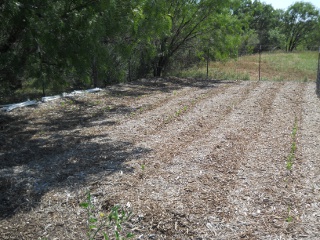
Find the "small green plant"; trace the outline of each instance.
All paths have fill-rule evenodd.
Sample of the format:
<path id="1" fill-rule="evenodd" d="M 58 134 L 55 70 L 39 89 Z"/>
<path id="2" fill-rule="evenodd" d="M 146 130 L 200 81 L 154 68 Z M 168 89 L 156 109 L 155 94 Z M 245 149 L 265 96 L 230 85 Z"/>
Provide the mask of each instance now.
<path id="1" fill-rule="evenodd" d="M 289 156 L 287 157 L 287 161 L 286 166 L 287 170 L 291 170 L 293 165 L 294 157 L 295 159 L 295 154 L 297 149 L 296 138 L 298 127 L 298 122 L 296 117 L 295 120 L 294 126 L 292 132 L 292 139 L 291 150 Z"/>
<path id="2" fill-rule="evenodd" d="M 145 163 L 141 164 L 140 168 L 141 166 L 141 172 L 139 173 L 139 177 L 140 179 L 144 179 L 145 175 L 145 164 L 143 164 Z"/>
<path id="3" fill-rule="evenodd" d="M 145 164 L 142 164 L 141 166 L 141 170 L 144 171 L 145 169 Z"/>
<path id="4" fill-rule="evenodd" d="M 130 114 L 130 116 L 135 116 L 136 114 L 135 110 L 134 112 L 133 110 Z"/>
<path id="5" fill-rule="evenodd" d="M 188 108 L 190 105 L 189 106 L 187 105 L 182 107 L 176 111 L 175 112 L 173 115 L 168 116 L 164 119 L 164 123 L 167 124 L 173 120 L 174 119 L 178 117 L 184 113 L 187 112 Z M 194 100 L 193 99 L 194 103 L 192 103 L 193 105 L 197 102 Z"/>
<path id="6" fill-rule="evenodd" d="M 292 216 L 288 216 L 286 219 L 286 222 L 291 223 L 289 222 L 293 222 L 293 217 Z"/>
<path id="7" fill-rule="evenodd" d="M 292 159 L 288 159 L 286 168 L 288 168 L 286 169 L 290 171 L 292 168 L 293 164 L 293 160 Z"/>
<path id="8" fill-rule="evenodd" d="M 113 108 L 112 106 L 107 106 L 106 109 L 107 111 L 111 111 Z"/>
<path id="9" fill-rule="evenodd" d="M 286 222 L 290 223 L 293 222 L 294 218 L 295 217 L 291 216 L 290 212 L 291 214 L 291 209 L 292 208 L 288 207 L 288 217 L 286 218 Z"/>
<path id="10" fill-rule="evenodd" d="M 187 111 L 188 107 L 189 106 L 183 106 L 183 107 L 177 110 L 175 114 L 176 117 L 178 117 L 183 113 Z"/>
<path id="11" fill-rule="evenodd" d="M 88 230 L 87 232 L 88 240 L 95 240 L 98 234 L 102 235 L 105 240 L 110 240 L 109 230 L 114 229 L 114 236 L 116 240 L 123 240 L 135 237 L 132 233 L 127 233 L 125 238 L 121 236 L 123 229 L 122 224 L 129 220 L 132 214 L 133 213 L 129 212 L 118 206 L 113 207 L 108 214 L 100 213 L 97 212 L 93 203 L 91 194 L 88 191 L 86 201 L 79 204 L 82 208 L 86 209 L 87 213 L 87 218 Z"/>
<path id="12" fill-rule="evenodd" d="M 296 124 L 297 120 L 296 119 L 295 125 L 292 131 L 292 137 L 296 137 L 297 131 L 297 122 Z"/>
<path id="13" fill-rule="evenodd" d="M 164 123 L 167 124 L 171 122 L 173 118 L 173 116 L 169 116 L 164 119 Z"/>
<path id="14" fill-rule="evenodd" d="M 297 142 L 293 142 L 291 148 L 291 153 L 295 153 L 297 148 L 296 143 Z"/>

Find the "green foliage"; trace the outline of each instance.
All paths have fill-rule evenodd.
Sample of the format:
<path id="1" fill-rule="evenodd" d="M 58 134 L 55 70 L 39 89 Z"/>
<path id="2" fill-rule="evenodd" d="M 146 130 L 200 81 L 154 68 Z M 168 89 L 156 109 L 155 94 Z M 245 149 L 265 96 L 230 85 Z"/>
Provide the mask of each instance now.
<path id="1" fill-rule="evenodd" d="M 318 50 L 318 48 L 320 44 L 320 17 L 319 20 L 317 24 L 316 25 L 314 30 L 306 34 L 304 42 L 303 41 L 302 45 L 305 49 L 312 50 Z"/>
<path id="2" fill-rule="evenodd" d="M 282 27 L 283 34 L 286 36 L 286 50 L 291 52 L 307 39 L 307 37 L 319 27 L 320 16 L 319 12 L 311 3 L 301 2 L 296 2 L 288 8 L 283 15 L 281 20 L 283 24 Z"/>
<path id="3" fill-rule="evenodd" d="M 125 237 L 122 237 L 123 228 L 122 226 L 125 222 L 129 220 L 132 214 L 132 213 L 127 211 L 123 209 L 118 206 L 114 206 L 108 214 L 102 213 L 97 213 L 95 207 L 93 203 L 91 194 L 88 191 L 87 197 L 87 201 L 80 203 L 80 207 L 86 209 L 87 213 L 87 217 L 88 233 L 87 231 L 88 240 L 93 240 L 98 238 L 100 233 L 102 234 L 105 240 L 111 239 L 109 233 L 112 228 L 114 231 L 114 236 L 116 240 L 123 240 L 135 237 L 132 233 L 125 234 Z"/>
<path id="4" fill-rule="evenodd" d="M 2 56 L 6 56 L 6 62 L 0 61 L 0 81 L 2 84 L 9 83 L 9 88 L 14 89 L 21 88 L 23 81 L 30 79 L 35 79 L 34 87 L 49 88 L 59 88 L 59 86 L 65 87 L 79 82 L 79 80 L 84 79 L 91 66 L 92 55 L 95 50 L 93 46 L 97 45 L 98 36 L 96 30 L 96 23 L 100 17 L 98 13 L 102 10 L 100 5 L 93 1 L 71 1 L 63 0 L 55 1 L 55 5 L 50 1 L 34 1 L 7 1 L 1 4 L 0 10 L 5 14 L 0 14 L 0 21 L 6 22 L 0 33 L 0 51 Z"/>
<path id="5" fill-rule="evenodd" d="M 209 33 L 213 36 L 219 36 L 219 38 L 223 36 L 225 31 L 218 32 L 217 30 L 223 28 L 226 24 L 222 24 L 225 19 L 231 15 L 230 10 L 227 11 L 231 1 L 223 1 L 207 0 L 199 1 L 181 0 L 168 2 L 163 0 L 158 1 L 151 1 L 152 5 L 147 5 L 146 19 L 154 18 L 157 23 L 156 26 L 159 31 L 155 31 L 154 33 L 158 32 L 158 34 L 154 34 L 151 40 L 150 49 L 147 53 L 150 57 L 155 76 L 160 76 L 175 59 L 174 58 L 178 56 L 183 56 L 190 57 L 190 54 L 196 54 L 197 51 L 203 51 L 202 45 L 203 41 L 200 39 Z M 231 27 L 227 29 L 230 31 Z"/>
<path id="6" fill-rule="evenodd" d="M 237 8 L 235 8 L 234 13 L 242 23 L 243 33 L 243 42 L 240 49 L 244 53 L 246 49 L 246 46 L 251 45 L 255 53 L 262 45 L 262 51 L 269 50 L 273 50 L 274 47 L 291 51 L 302 45 L 309 48 L 319 44 L 319 32 L 315 29 L 320 29 L 319 18 L 320 17 L 319 12 L 312 4 L 303 2 L 297 2 L 290 6 L 286 11 L 274 9 L 271 5 L 258 1 L 246 0 L 242 0 Z"/>
<path id="7" fill-rule="evenodd" d="M 238 52 L 253 53 L 259 49 L 259 45 L 263 45 L 263 50 L 274 50 L 267 47 L 273 45 L 292 50 L 302 45 L 310 48 L 314 44 L 318 44 L 320 26 L 319 13 L 311 4 L 299 2 L 293 5 L 285 12 L 273 9 L 272 6 L 259 1 L 245 0 L 202 0 L 198 1 L 188 0 L 167 1 L 163 0 L 117 0 L 102 1 L 84 0 L 58 0 L 54 2 L 47 0 L 40 1 L 36 0 L 22 1 L 0 1 L 0 20 L 1 24 L 0 35 L 0 95 L 14 94 L 16 90 L 34 88 L 34 92 L 53 93 L 72 88 L 84 88 L 128 81 L 152 75 L 159 76 L 174 70 L 188 67 L 205 60 L 223 61 L 237 56 Z"/>
<path id="8" fill-rule="evenodd" d="M 269 35 L 270 43 L 272 44 L 272 48 L 274 48 L 269 50 L 281 49 L 285 49 L 285 39 L 286 37 L 282 32 L 280 27 L 276 27 L 274 28 L 269 30 Z"/>
<path id="9" fill-rule="evenodd" d="M 281 11 L 273 9 L 271 5 L 259 1 L 243 0 L 237 8 L 235 8 L 235 14 L 243 24 L 243 42 L 241 48 L 241 52 L 246 52 L 248 47 L 246 46 L 251 46 L 251 51 L 255 51 L 259 50 L 259 45 L 262 45 L 262 50 L 269 50 L 269 45 L 277 45 L 278 43 L 274 36 L 271 36 L 272 30 L 278 28 Z"/>

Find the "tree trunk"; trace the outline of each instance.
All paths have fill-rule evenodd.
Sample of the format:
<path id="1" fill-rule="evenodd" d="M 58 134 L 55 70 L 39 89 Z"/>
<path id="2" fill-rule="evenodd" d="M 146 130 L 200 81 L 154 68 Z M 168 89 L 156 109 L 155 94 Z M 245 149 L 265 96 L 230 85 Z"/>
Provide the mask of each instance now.
<path id="1" fill-rule="evenodd" d="M 95 89 L 98 85 L 98 72 L 96 60 L 96 57 L 93 58 L 92 69 L 92 78 L 93 86 Z"/>
<path id="2" fill-rule="evenodd" d="M 158 61 L 155 67 L 154 76 L 157 77 L 161 77 L 161 76 L 163 72 L 164 68 L 166 65 L 168 61 L 168 57 L 166 56 L 161 56 Z"/>

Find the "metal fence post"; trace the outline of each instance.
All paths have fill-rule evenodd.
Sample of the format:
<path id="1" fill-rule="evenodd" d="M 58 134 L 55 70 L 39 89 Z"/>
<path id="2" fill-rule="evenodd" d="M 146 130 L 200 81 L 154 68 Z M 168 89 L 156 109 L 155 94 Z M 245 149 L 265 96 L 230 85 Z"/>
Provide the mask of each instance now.
<path id="1" fill-rule="evenodd" d="M 209 58 L 210 50 L 208 45 L 207 57 L 206 70 L 206 78 L 209 79 L 209 61 L 210 59 Z"/>
<path id="2" fill-rule="evenodd" d="M 318 69 L 317 73 L 316 88 L 316 92 L 319 97 L 320 97 L 320 48 L 319 46 L 318 59 Z"/>
<path id="3" fill-rule="evenodd" d="M 260 44 L 259 51 L 259 82 L 261 79 L 261 60 L 262 48 Z"/>

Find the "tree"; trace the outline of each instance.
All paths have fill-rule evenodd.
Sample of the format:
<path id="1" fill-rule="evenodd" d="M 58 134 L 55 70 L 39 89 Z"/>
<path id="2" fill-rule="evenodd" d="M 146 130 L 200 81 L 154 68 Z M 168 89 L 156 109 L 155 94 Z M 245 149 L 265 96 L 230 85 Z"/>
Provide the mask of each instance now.
<path id="1" fill-rule="evenodd" d="M 107 83 L 114 81 L 119 82 L 136 79 L 145 76 L 150 73 L 152 66 L 151 61 L 155 54 L 155 48 L 154 43 L 158 37 L 166 33 L 168 23 L 164 22 L 165 16 L 161 16 L 162 11 L 158 8 L 155 8 L 156 1 L 150 0 L 143 0 L 129 1 L 124 0 L 120 1 L 116 1 L 112 8 L 107 8 L 107 14 L 104 20 L 107 30 L 103 39 L 103 44 L 106 49 L 107 53 L 103 68 L 106 72 Z"/>
<path id="2" fill-rule="evenodd" d="M 186 56 L 198 56 L 205 53 L 210 53 L 210 58 L 219 59 L 229 55 L 234 46 L 238 44 L 239 22 L 234 15 L 232 6 L 241 0 L 176 0 L 172 1 L 158 0 L 111 0 L 107 1 L 97 0 L 57 0 L 53 2 L 48 0 L 14 0 L 10 1 L 0 1 L 0 54 L 0 92 L 5 89 L 12 92 L 27 85 L 42 89 L 44 95 L 47 88 L 59 92 L 67 87 L 84 87 L 90 85 L 97 86 L 109 83 L 131 80 L 146 76 L 153 72 L 154 76 L 161 76 L 163 72 L 170 64 L 171 59 L 177 55 Z"/>
<path id="3" fill-rule="evenodd" d="M 50 85 L 62 85 L 66 83 L 67 76 L 78 74 L 84 74 L 91 64 L 92 57 L 88 53 L 97 42 L 99 35 L 94 31 L 90 31 L 95 25 L 104 9 L 108 6 L 102 2 L 91 0 L 58 0 L 54 2 L 46 0 L 41 1 L 35 0 L 25 0 L 23 1 L 3 1 L 0 6 L 0 20 L 1 24 L 0 35 L 0 51 L 1 55 L 0 66 L 0 83 L 1 87 L 14 90 L 21 87 L 24 81 L 28 79 L 36 79 L 35 84 L 44 87 Z"/>
<path id="4" fill-rule="evenodd" d="M 157 28 L 165 31 L 160 32 L 154 40 L 153 38 L 153 43 L 156 53 L 152 60 L 152 63 L 154 71 L 154 76 L 160 76 L 169 63 L 172 56 L 174 56 L 181 48 L 185 47 L 193 40 L 210 31 L 214 31 L 212 24 L 210 27 L 210 17 L 222 13 L 224 9 L 230 7 L 231 1 L 205 0 L 198 1 L 194 0 L 182 0 L 170 1 L 161 0 L 157 1 L 149 1 L 149 6 L 153 5 L 146 11 L 147 19 L 152 16 L 157 16 L 156 20 L 162 27 Z M 156 9 L 157 13 L 154 12 Z"/>
<path id="5" fill-rule="evenodd" d="M 282 31 L 285 36 L 286 40 L 286 50 L 290 52 L 297 48 L 298 45 L 304 42 L 309 35 L 317 28 L 319 21 L 320 16 L 318 11 L 311 3 L 301 2 L 296 2 L 287 9 L 284 14 L 282 18 Z"/>
<path id="6" fill-rule="evenodd" d="M 260 45 L 262 46 L 262 50 L 268 50 L 270 46 L 278 44 L 278 41 L 275 41 L 275 31 L 279 24 L 281 10 L 275 10 L 272 5 L 263 3 L 259 1 L 243 0 L 239 6 L 239 7 L 235 9 L 235 13 L 243 24 L 243 47 L 241 48 L 257 51 L 260 49 Z M 250 44 L 254 44 L 250 46 Z"/>

